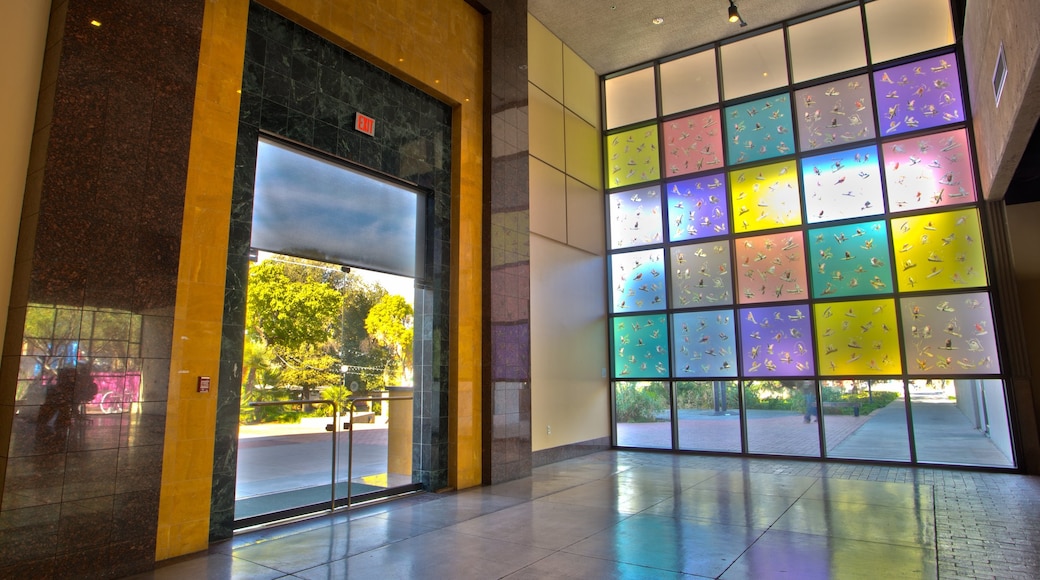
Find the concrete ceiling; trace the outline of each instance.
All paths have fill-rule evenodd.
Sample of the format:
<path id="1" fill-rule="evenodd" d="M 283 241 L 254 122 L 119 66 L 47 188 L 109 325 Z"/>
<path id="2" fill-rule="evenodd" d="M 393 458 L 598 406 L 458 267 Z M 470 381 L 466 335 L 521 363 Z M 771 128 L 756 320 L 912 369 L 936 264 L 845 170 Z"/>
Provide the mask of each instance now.
<path id="1" fill-rule="evenodd" d="M 593 68 L 598 75 L 607 74 L 729 37 L 737 35 L 826 8 L 846 3 L 834 0 L 736 0 L 740 14 L 749 26 L 743 27 L 727 21 L 729 0 L 528 0 L 528 11 Z M 652 20 L 663 17 L 662 24 L 654 25 Z"/>

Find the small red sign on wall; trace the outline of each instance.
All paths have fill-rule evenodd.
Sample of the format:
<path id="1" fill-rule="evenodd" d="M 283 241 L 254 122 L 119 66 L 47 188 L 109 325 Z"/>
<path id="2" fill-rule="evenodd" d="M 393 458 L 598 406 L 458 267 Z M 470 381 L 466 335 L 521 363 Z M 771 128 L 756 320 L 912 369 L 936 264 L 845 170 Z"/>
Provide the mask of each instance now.
<path id="1" fill-rule="evenodd" d="M 355 116 L 355 129 L 360 132 L 364 133 L 371 136 L 374 136 L 374 128 L 375 122 L 374 118 L 369 117 L 359 112 Z"/>

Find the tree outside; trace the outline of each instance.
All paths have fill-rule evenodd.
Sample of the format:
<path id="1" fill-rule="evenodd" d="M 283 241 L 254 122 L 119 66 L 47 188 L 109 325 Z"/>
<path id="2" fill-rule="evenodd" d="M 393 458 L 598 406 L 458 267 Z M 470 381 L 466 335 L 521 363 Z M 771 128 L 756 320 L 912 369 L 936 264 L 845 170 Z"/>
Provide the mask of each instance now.
<path id="1" fill-rule="evenodd" d="M 271 421 L 295 421 L 304 414 L 326 415 L 332 410 L 308 405 L 304 401 L 332 397 L 344 405 L 346 396 L 363 394 L 411 377 L 412 308 L 403 297 L 390 295 L 380 284 L 368 282 L 360 275 L 329 264 L 278 255 L 255 264 L 250 269 L 247 295 L 246 338 L 243 361 L 242 420 L 248 422 Z M 300 406 L 252 408 L 247 403 L 266 400 L 300 400 Z"/>

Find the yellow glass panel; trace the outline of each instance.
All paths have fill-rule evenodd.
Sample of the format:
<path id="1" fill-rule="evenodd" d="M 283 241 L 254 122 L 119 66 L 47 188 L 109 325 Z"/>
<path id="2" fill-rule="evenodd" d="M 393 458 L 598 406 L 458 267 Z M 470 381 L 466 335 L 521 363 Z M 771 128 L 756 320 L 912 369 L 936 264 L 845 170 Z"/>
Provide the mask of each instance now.
<path id="1" fill-rule="evenodd" d="M 731 185 L 731 206 L 734 217 L 734 232 L 741 233 L 798 225 L 802 223 L 799 187 L 795 160 L 728 172 Z"/>
<path id="2" fill-rule="evenodd" d="M 655 180 L 659 178 L 658 131 L 657 125 L 630 130 L 606 137 L 607 163 L 607 176 L 608 188 L 620 187 Z"/>
<path id="3" fill-rule="evenodd" d="M 883 375 L 900 374 L 902 367 L 896 320 L 896 307 L 893 299 L 879 299 L 875 300 L 820 303 L 814 305 L 818 361 L 818 372 L 823 376 L 860 375 Z"/>
<path id="4" fill-rule="evenodd" d="M 899 290 L 904 292 L 977 287 L 986 286 L 987 279 L 980 220 L 977 208 L 893 219 L 892 223 L 894 260 Z"/>

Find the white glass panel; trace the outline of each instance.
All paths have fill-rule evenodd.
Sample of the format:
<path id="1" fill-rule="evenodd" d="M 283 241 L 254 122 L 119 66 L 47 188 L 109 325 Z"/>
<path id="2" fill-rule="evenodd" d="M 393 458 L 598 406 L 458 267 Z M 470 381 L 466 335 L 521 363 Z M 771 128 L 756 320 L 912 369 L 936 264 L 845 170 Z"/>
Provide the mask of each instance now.
<path id="1" fill-rule="evenodd" d="M 876 0 L 865 5 L 871 56 L 872 61 L 876 63 L 952 44 L 954 40 L 953 28 L 949 0 Z"/>
<path id="2" fill-rule="evenodd" d="M 787 65 L 783 34 L 782 30 L 777 30 L 720 47 L 721 55 L 725 98 L 729 99 L 764 91 L 787 84 Z"/>
<path id="3" fill-rule="evenodd" d="M 708 50 L 699 53 L 665 63 L 660 66 L 662 102 L 662 114 L 666 115 L 715 103 L 719 101 L 715 50 Z"/>
<path id="4" fill-rule="evenodd" d="M 647 68 L 631 73 L 606 80 L 605 84 L 607 129 L 618 127 L 650 119 L 656 117 L 655 78 L 653 68 Z"/>
<path id="5" fill-rule="evenodd" d="M 849 9 L 789 27 L 789 46 L 791 54 L 792 72 L 793 82 L 799 82 L 865 66 L 866 58 L 863 40 L 862 22 L 859 7 Z"/>

